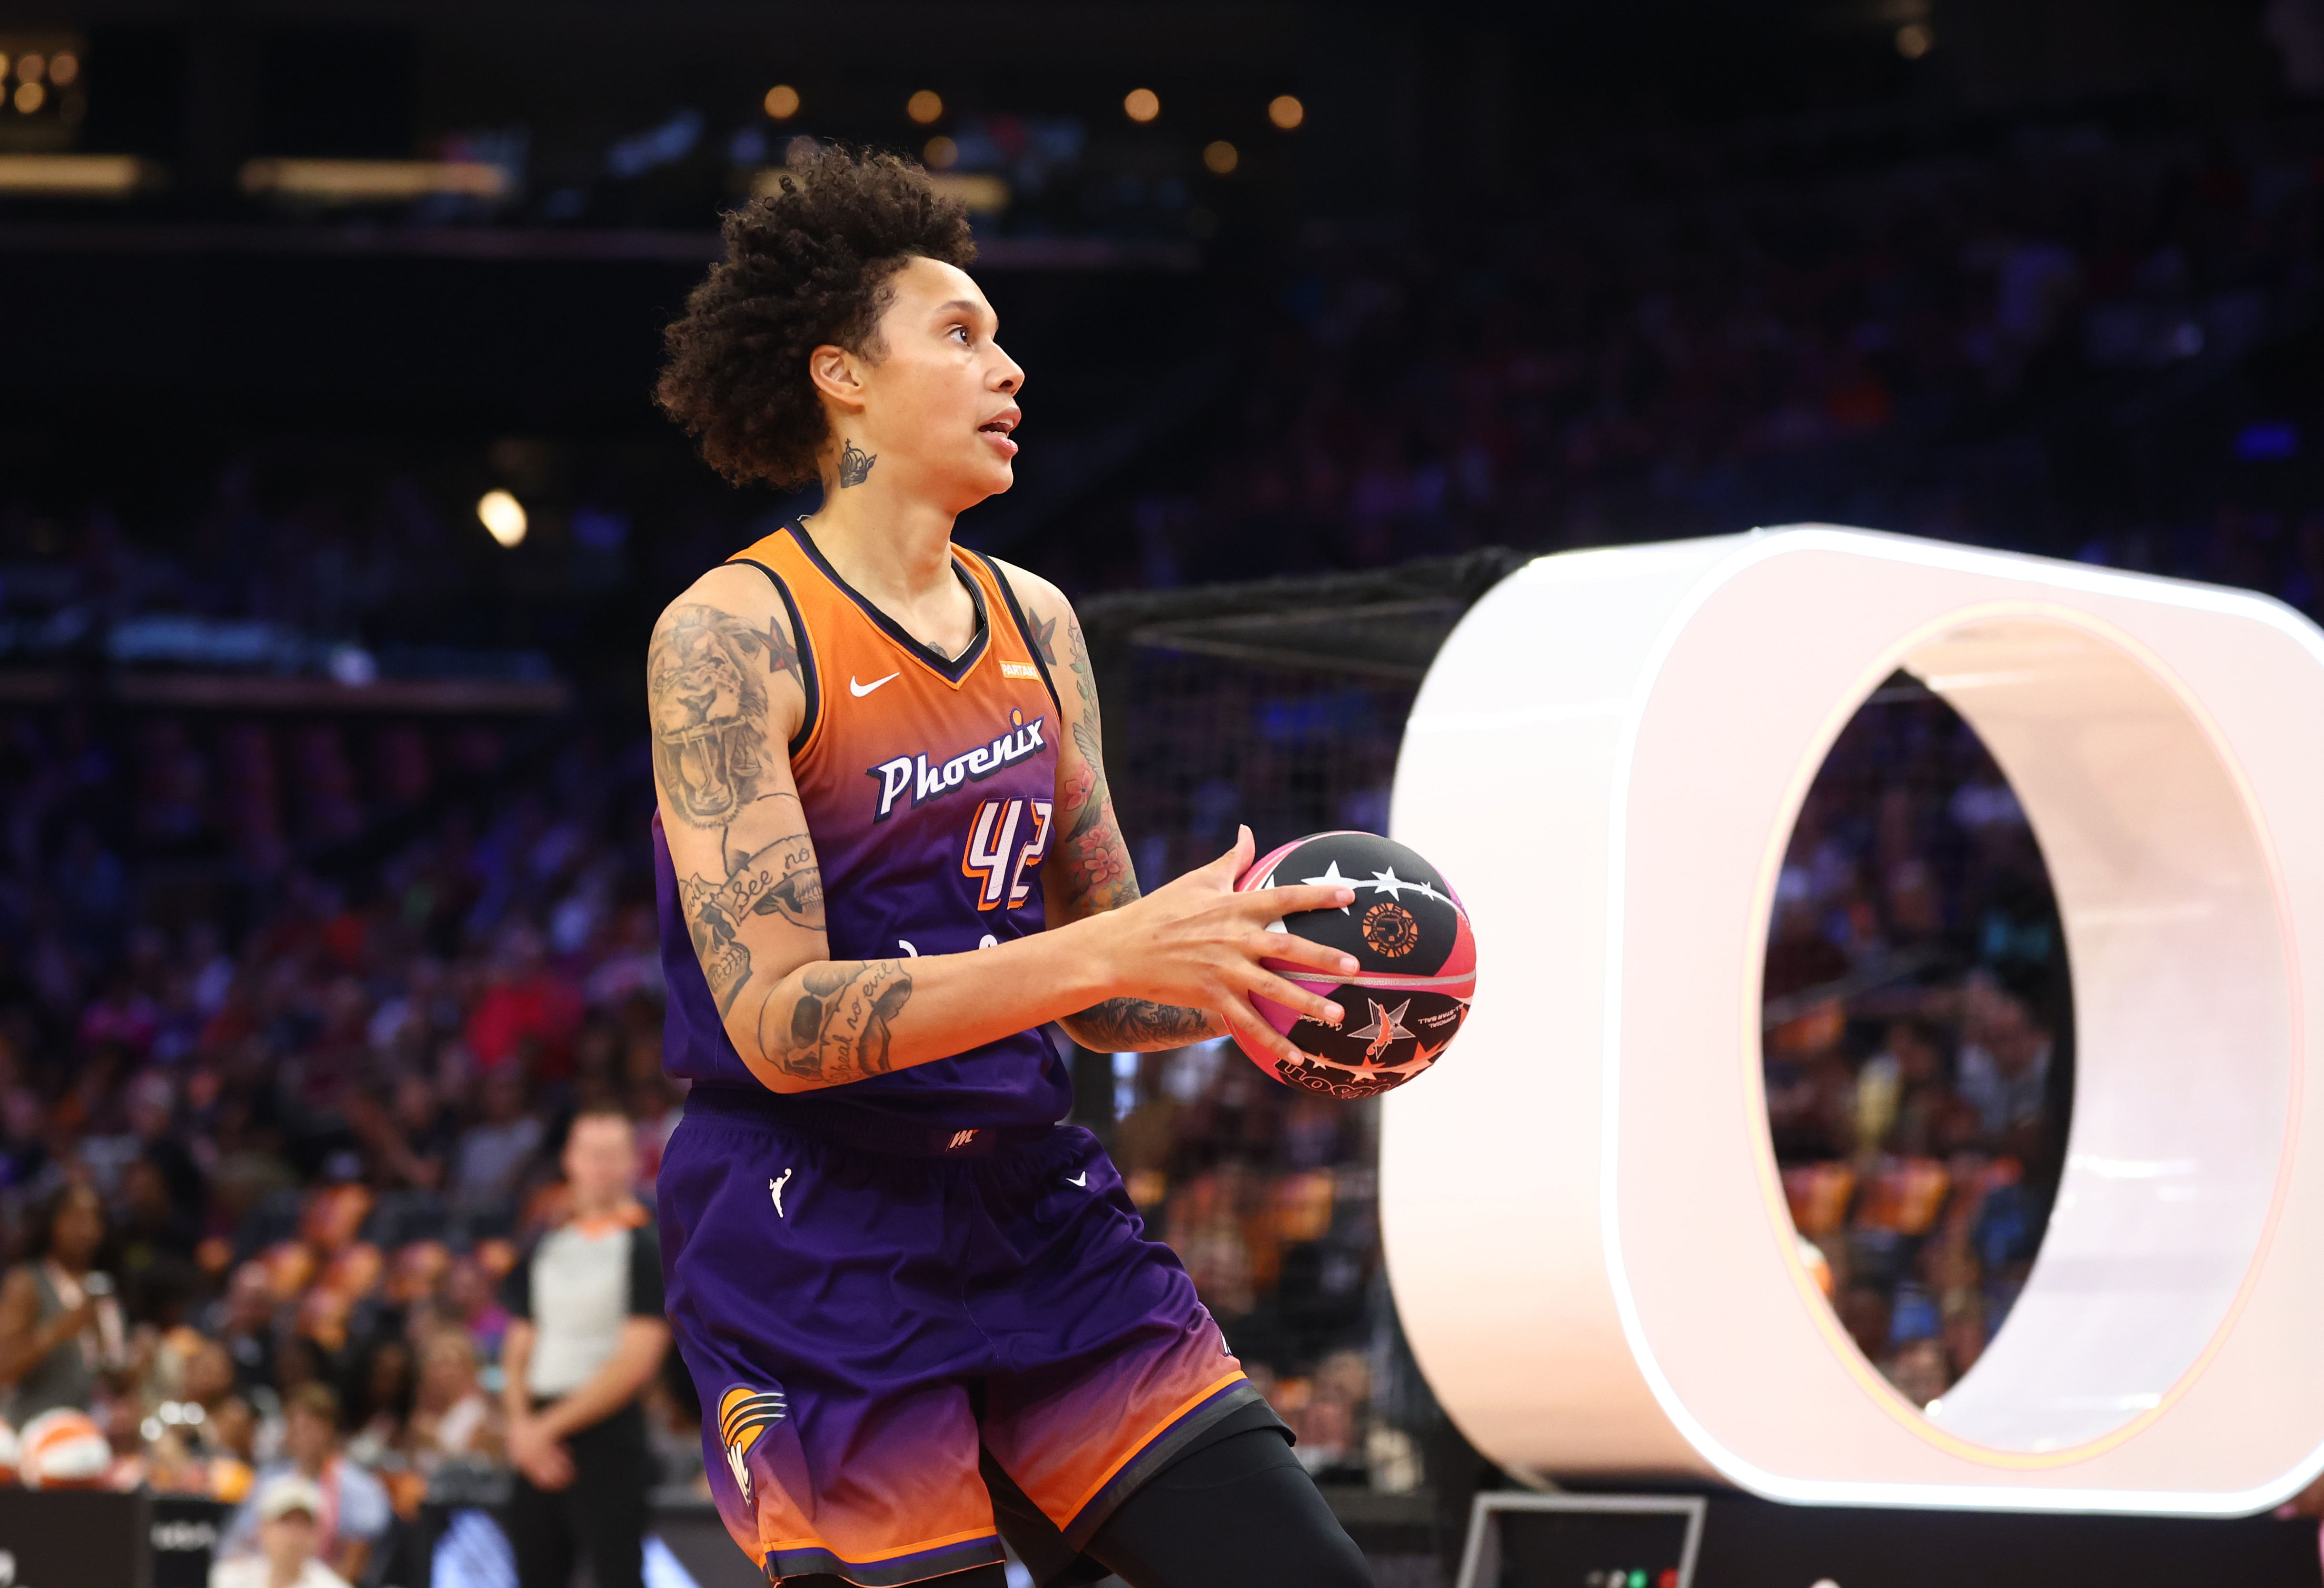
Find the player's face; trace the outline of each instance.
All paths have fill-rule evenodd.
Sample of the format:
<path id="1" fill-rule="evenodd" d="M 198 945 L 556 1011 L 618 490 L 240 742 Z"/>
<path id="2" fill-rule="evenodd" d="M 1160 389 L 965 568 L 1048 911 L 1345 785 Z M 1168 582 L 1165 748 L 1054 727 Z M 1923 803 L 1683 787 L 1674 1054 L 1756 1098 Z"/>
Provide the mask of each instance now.
<path id="1" fill-rule="evenodd" d="M 863 370 L 862 448 L 916 491 L 956 512 L 1011 486 L 1023 372 L 996 343 L 997 316 L 973 281 L 956 266 L 916 257 L 891 279 L 895 295 L 879 324 L 882 357 Z"/>

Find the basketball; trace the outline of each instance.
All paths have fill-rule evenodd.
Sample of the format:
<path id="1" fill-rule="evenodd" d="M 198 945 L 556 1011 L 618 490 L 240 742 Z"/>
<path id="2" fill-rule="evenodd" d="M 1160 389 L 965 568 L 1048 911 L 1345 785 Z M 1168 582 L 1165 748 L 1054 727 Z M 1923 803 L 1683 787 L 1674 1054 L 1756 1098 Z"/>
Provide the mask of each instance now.
<path id="1" fill-rule="evenodd" d="M 1270 970 L 1340 1004 L 1347 1017 L 1336 1029 L 1260 996 L 1251 1000 L 1259 1012 L 1306 1057 L 1294 1066 L 1237 1039 L 1248 1057 L 1279 1081 L 1327 1095 L 1351 1099 L 1370 1096 L 1402 1085 L 1429 1068 L 1448 1047 L 1464 1021 L 1474 989 L 1475 953 L 1471 923 L 1455 891 L 1437 869 L 1410 848 L 1372 833 L 1338 831 L 1312 835 L 1279 847 L 1257 860 L 1237 881 L 1237 891 L 1300 884 L 1345 885 L 1357 895 L 1351 906 L 1294 914 L 1270 927 L 1343 951 L 1360 963 L 1355 975 L 1341 980 L 1286 961 L 1264 961 Z"/>

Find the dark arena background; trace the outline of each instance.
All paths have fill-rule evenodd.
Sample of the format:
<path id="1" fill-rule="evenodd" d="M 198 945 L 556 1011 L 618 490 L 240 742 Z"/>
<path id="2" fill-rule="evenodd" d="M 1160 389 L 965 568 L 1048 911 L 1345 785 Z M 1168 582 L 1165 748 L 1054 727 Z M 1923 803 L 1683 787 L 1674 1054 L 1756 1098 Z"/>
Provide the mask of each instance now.
<path id="1" fill-rule="evenodd" d="M 613 1102 L 635 1119 L 646 1198 L 684 1094 L 661 1074 L 642 653 L 655 614 L 699 572 L 811 502 L 723 485 L 649 400 L 663 328 L 718 252 L 717 221 L 816 141 L 901 151 L 969 203 L 1003 343 L 1029 373 L 1017 487 L 960 520 L 961 540 L 1052 578 L 1080 605 L 1102 689 L 1115 801 L 1148 890 L 1254 831 L 1260 849 L 1333 826 L 1386 831 L 1406 715 L 1444 637 L 1487 590 L 1540 555 L 1820 521 L 2246 589 L 2324 614 L 2324 0 L 1646 0 L 1630 5 L 1010 0 L 993 5 L 484 0 L 0 0 L 0 1267 L 32 1261 L 38 1211 L 68 1185 L 96 1192 L 119 1314 L 88 1408 L 110 1451 L 91 1492 L 0 1488 L 0 1585 L 162 1588 L 204 1582 L 311 1384 L 336 1393 L 339 1460 L 375 1473 L 391 1512 L 351 1559 L 362 1588 L 512 1588 L 499 1415 L 500 1280 L 563 1205 L 557 1152 L 576 1108 Z M 1782 1506 L 1686 1475 L 1500 1471 L 1439 1406 L 1400 1325 L 1380 1248 L 1380 1105 L 1296 1095 L 1216 1042 L 1150 1056 L 1076 1052 L 1074 1119 L 1100 1134 L 1387 1588 L 2104 1583 L 2319 1584 L 2317 1504 L 2228 1519 Z M 1804 1262 L 1863 1361 L 1914 1407 L 1939 1401 L 2006 1325 L 2059 1202 L 2078 1073 L 2072 977 L 2042 846 L 1993 755 L 1940 695 L 1899 671 L 1846 725 L 1805 799 L 1775 883 L 1761 1004 L 1768 1138 Z M 709 1509 L 696 1405 L 682 1371 L 653 1389 L 657 1588 L 760 1582 Z"/>

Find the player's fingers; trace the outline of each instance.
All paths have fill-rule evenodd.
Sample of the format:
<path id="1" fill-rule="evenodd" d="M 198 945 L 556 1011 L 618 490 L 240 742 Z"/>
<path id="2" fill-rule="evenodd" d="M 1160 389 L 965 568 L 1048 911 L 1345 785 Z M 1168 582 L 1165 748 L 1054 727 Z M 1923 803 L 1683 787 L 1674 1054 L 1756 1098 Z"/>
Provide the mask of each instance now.
<path id="1" fill-rule="evenodd" d="M 1202 869 L 1204 875 L 1231 890 L 1236 881 L 1249 866 L 1254 852 L 1254 842 L 1250 827 L 1239 826 L 1237 841 L 1230 849 Z"/>
<path id="2" fill-rule="evenodd" d="M 1253 891 L 1239 897 L 1259 907 L 1256 913 L 1265 919 L 1324 909 L 1340 909 L 1351 905 L 1355 897 L 1352 889 L 1340 886 L 1303 884 Z"/>
<path id="3" fill-rule="evenodd" d="M 1344 1018 L 1344 1011 L 1336 1003 L 1264 968 L 1255 967 L 1249 992 L 1333 1026 L 1339 1025 Z"/>
<path id="4" fill-rule="evenodd" d="M 1258 1047 L 1285 1065 L 1296 1066 L 1305 1057 L 1285 1037 L 1268 1023 L 1240 996 L 1231 994 L 1223 1002 L 1222 1015 L 1231 1030 L 1246 1048 Z"/>
<path id="5" fill-rule="evenodd" d="M 1360 968 L 1358 961 L 1340 949 L 1286 932 L 1259 931 L 1251 934 L 1245 939 L 1244 949 L 1255 958 L 1284 961 L 1335 975 L 1353 975 Z"/>

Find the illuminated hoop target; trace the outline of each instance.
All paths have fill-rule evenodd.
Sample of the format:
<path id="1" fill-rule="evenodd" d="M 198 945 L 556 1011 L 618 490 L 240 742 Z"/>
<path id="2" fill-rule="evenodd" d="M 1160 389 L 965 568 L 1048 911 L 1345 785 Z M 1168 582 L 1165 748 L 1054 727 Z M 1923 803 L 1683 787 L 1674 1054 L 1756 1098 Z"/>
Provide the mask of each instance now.
<path id="1" fill-rule="evenodd" d="M 1513 1472 L 1714 1475 L 1775 1499 L 1822 1502 L 2240 1513 L 2279 1500 L 2324 1463 L 2324 1128 L 2303 1105 L 2324 954 L 2324 634 L 2279 603 L 2236 591 L 1855 531 L 1809 525 L 1720 539 L 1544 558 L 1489 593 L 1450 637 L 1417 697 L 1397 773 L 1393 833 L 1461 879 L 1478 937 L 1480 996 L 1453 1062 L 1385 1100 L 1381 1153 L 1386 1253 L 1403 1323 L 1433 1389 L 1474 1445 Z M 1773 1158 L 1761 1083 L 1759 993 L 1775 877 L 1806 789 L 1854 709 L 1897 668 L 1915 674 L 1972 725 L 2015 789 L 2042 847 L 2066 933 L 2077 1022 L 2076 1093 L 2059 1203 L 2024 1292 L 1975 1369 L 1927 1412 L 1904 1403 L 1859 1354 L 1802 1267 Z"/>

